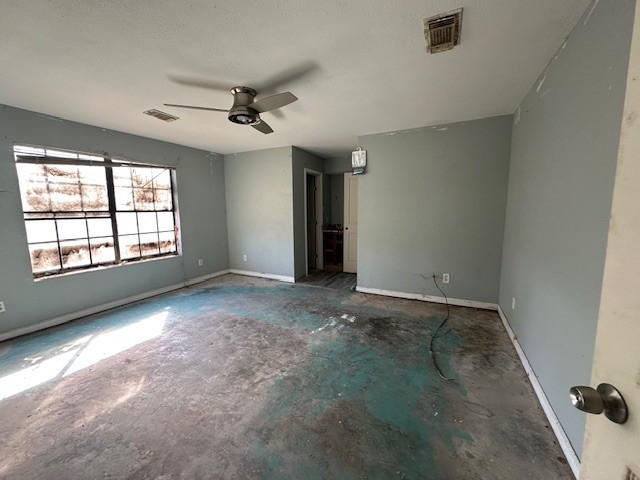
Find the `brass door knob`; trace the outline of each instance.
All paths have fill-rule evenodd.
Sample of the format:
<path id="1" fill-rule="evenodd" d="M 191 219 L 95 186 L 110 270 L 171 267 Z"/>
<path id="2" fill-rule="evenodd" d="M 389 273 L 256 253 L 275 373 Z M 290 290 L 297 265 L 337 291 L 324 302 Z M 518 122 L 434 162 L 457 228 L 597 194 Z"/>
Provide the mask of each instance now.
<path id="1" fill-rule="evenodd" d="M 570 389 L 569 393 L 572 404 L 578 409 L 587 413 L 596 414 L 604 413 L 607 418 L 612 421 L 619 424 L 625 423 L 628 417 L 627 405 L 619 391 L 611 385 L 606 383 L 602 383 L 595 389 L 588 386 L 575 386 Z"/>

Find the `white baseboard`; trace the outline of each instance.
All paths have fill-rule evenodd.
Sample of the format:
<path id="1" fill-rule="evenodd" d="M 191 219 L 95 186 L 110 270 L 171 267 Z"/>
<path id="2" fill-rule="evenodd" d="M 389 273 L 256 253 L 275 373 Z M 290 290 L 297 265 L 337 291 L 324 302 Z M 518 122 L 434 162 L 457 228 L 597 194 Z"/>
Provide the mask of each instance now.
<path id="1" fill-rule="evenodd" d="M 142 300 L 202 282 L 222 275 L 229 274 L 229 269 L 217 272 L 192 279 L 186 281 L 139 294 L 81 310 L 46 320 L 41 322 L 5 332 L 0 334 L 0 341 L 2 341 L 24 335 L 48 328 L 66 323 L 79 318 L 98 313 Z"/>
<path id="2" fill-rule="evenodd" d="M 446 302 L 445 297 L 427 295 L 425 294 L 400 292 L 374 288 L 357 286 L 356 291 L 364 293 L 387 296 L 408 299 L 424 301 L 445 304 Z M 475 308 L 497 311 L 498 307 L 498 304 L 476 301 L 452 298 L 448 298 L 448 303 L 452 305 Z"/>
<path id="3" fill-rule="evenodd" d="M 240 270 L 236 269 L 230 269 L 229 272 L 230 273 L 247 276 L 257 277 L 276 280 L 283 282 L 290 283 L 295 283 L 294 277 L 265 273 L 249 271 Z"/>
<path id="4" fill-rule="evenodd" d="M 552 428 L 564 453 L 576 479 L 579 478 L 580 466 L 580 461 L 573 448 L 542 387 L 526 356 L 503 311 L 498 305 L 498 312 L 505 328 L 518 354 L 532 386 Z"/>
<path id="5" fill-rule="evenodd" d="M 213 273 L 214 274 L 209 274 L 191 279 L 184 282 L 183 286 L 187 287 L 190 286 L 207 281 L 208 280 L 230 273 L 230 269 L 226 269 Z"/>

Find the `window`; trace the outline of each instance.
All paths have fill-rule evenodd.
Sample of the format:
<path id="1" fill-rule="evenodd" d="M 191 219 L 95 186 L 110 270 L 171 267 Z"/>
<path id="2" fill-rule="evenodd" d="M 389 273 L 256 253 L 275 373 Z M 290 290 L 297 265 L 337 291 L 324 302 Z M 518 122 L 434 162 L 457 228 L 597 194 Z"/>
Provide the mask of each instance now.
<path id="1" fill-rule="evenodd" d="M 34 277 L 40 277 L 69 271 L 169 255 L 177 255 L 177 233 L 174 203 L 174 171 L 173 167 L 141 165 L 105 157 L 44 148 L 15 145 L 14 152 L 19 182 L 28 244 Z"/>

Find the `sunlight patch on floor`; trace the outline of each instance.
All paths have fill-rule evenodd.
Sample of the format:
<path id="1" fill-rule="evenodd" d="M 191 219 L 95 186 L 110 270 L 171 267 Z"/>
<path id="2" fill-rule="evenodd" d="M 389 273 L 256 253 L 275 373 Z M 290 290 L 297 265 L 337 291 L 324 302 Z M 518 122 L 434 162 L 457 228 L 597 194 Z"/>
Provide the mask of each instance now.
<path id="1" fill-rule="evenodd" d="M 93 365 L 104 359 L 122 352 L 134 346 L 142 343 L 161 335 L 166 320 L 167 310 L 160 313 L 118 329 L 97 335 L 82 350 L 77 357 L 63 375 L 66 376 Z"/>
<path id="2" fill-rule="evenodd" d="M 11 373 L 0 378 L 0 401 L 59 377 L 65 377 L 95 364 L 106 358 L 113 356 L 137 345 L 150 340 L 161 335 L 169 312 L 167 310 L 122 327 L 102 333 L 86 336 L 63 348 L 61 353 L 44 360 L 40 357 L 35 357 L 32 362 L 39 362 Z"/>

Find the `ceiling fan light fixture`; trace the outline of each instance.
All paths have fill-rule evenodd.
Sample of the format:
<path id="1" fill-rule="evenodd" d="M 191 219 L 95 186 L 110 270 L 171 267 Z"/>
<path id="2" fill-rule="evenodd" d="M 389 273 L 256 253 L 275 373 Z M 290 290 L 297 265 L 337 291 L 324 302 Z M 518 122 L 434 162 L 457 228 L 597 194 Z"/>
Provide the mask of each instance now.
<path id="1" fill-rule="evenodd" d="M 230 121 L 238 124 L 245 125 L 251 125 L 256 124 L 260 122 L 260 118 L 258 114 L 250 112 L 248 110 L 246 111 L 234 112 L 230 113 L 228 117 Z"/>
<path id="2" fill-rule="evenodd" d="M 260 113 L 269 112 L 287 105 L 299 99 L 290 92 L 286 92 L 265 97 L 258 101 L 254 101 L 256 94 L 256 90 L 243 86 L 238 86 L 231 89 L 234 100 L 233 106 L 230 110 L 208 107 L 178 104 L 165 104 L 166 106 L 199 110 L 211 111 L 228 112 L 228 118 L 231 122 L 242 125 L 249 125 L 264 134 L 268 134 L 273 133 L 273 130 L 268 124 L 261 120 Z"/>

